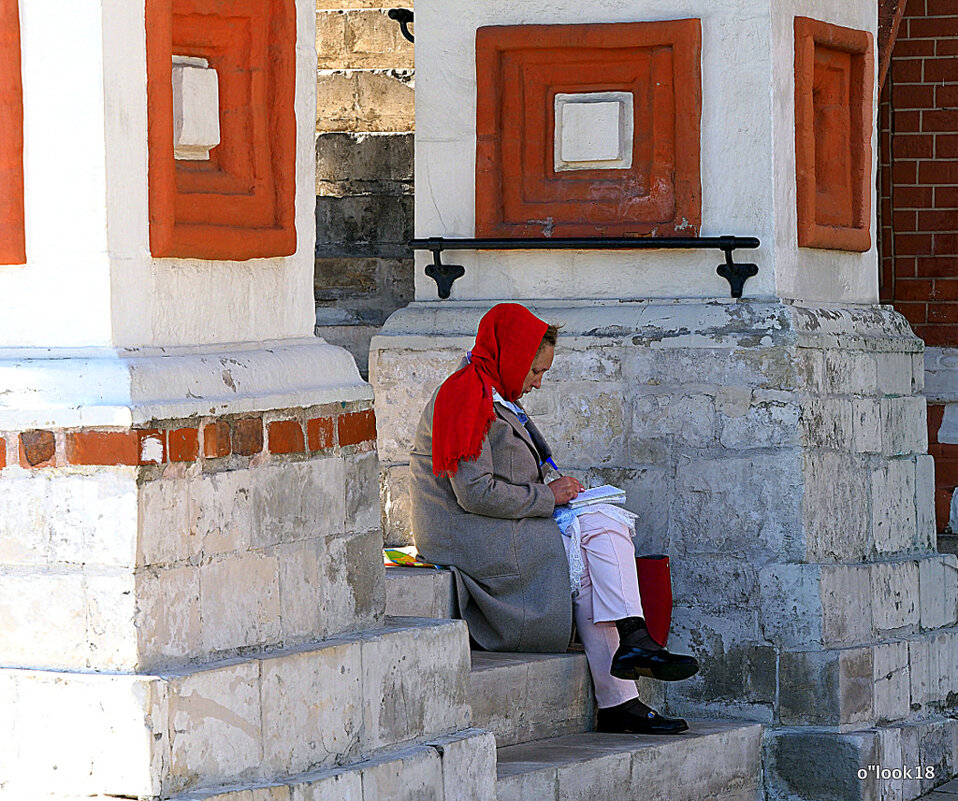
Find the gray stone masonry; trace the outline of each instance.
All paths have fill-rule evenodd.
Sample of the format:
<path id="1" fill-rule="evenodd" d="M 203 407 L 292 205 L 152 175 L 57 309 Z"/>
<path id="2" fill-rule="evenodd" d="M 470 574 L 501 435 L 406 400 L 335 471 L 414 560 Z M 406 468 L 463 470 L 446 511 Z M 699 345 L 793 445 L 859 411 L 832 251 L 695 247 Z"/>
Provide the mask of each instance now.
<path id="1" fill-rule="evenodd" d="M 559 467 L 591 484 L 610 482 L 626 488 L 629 508 L 638 514 L 636 551 L 670 553 L 676 606 L 670 646 L 698 654 L 704 663 L 700 675 L 667 688 L 668 709 L 681 715 L 751 719 L 771 726 L 766 765 L 769 788 L 780 781 L 803 748 L 833 748 L 848 769 L 878 726 L 901 732 L 951 713 L 958 702 L 958 561 L 935 551 L 932 459 L 927 455 L 922 348 L 902 317 L 883 307 L 809 308 L 778 302 L 720 301 L 578 302 L 528 303 L 541 318 L 563 325 L 555 361 L 541 391 L 530 394 L 525 404 L 553 445 Z M 391 543 L 410 542 L 404 486 L 412 434 L 426 400 L 473 342 L 476 325 L 489 303 L 414 303 L 392 316 L 370 347 L 370 379 L 376 394 L 385 537 Z M 791 789 L 789 799 L 817 799 L 814 788 Z M 787 746 L 773 746 L 779 731 L 788 733 Z"/>
<path id="2" fill-rule="evenodd" d="M 392 312 L 406 305 L 413 297 L 413 260 L 407 243 L 413 236 L 413 178 L 414 81 L 412 44 L 403 38 L 398 25 L 387 17 L 389 4 L 366 0 L 358 8 L 356 3 L 319 3 L 317 9 L 317 102 L 316 251 L 315 286 L 316 334 L 351 351 L 364 378 L 367 374 L 369 341 Z"/>

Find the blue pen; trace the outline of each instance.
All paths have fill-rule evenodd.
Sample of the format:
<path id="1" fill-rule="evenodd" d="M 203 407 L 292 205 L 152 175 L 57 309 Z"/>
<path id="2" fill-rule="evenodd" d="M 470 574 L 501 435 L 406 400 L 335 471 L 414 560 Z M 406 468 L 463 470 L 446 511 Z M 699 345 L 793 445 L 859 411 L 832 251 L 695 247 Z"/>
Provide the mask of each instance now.
<path id="1" fill-rule="evenodd" d="M 546 459 L 546 462 L 551 465 L 556 472 L 557 473 L 558 473 L 561 477 L 562 475 L 557 466 L 551 457 Z"/>

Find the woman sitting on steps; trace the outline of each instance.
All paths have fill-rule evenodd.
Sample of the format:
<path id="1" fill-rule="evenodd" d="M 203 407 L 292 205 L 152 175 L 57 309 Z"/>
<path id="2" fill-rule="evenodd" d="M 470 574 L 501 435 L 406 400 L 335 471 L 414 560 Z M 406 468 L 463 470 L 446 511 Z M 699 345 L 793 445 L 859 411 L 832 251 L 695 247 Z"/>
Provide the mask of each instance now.
<path id="1" fill-rule="evenodd" d="M 439 388 L 421 415 L 411 455 L 412 523 L 416 547 L 425 559 L 453 568 L 459 611 L 476 646 L 489 651 L 565 652 L 570 642 L 573 615 L 586 653 L 598 701 L 598 731 L 673 734 L 689 728 L 684 720 L 664 718 L 639 700 L 634 680 L 641 675 L 666 680 L 685 679 L 699 670 L 695 658 L 671 654 L 649 636 L 642 613 L 630 527 L 631 513 L 599 504 L 579 516 L 579 537 L 564 537 L 552 515 L 557 507 L 569 502 L 584 488 L 578 480 L 564 475 L 546 483 L 546 465 L 530 431 L 542 442 L 518 401 L 526 392 L 539 387 L 553 360 L 557 331 L 518 304 L 499 304 L 482 318 L 473 350 Z"/>

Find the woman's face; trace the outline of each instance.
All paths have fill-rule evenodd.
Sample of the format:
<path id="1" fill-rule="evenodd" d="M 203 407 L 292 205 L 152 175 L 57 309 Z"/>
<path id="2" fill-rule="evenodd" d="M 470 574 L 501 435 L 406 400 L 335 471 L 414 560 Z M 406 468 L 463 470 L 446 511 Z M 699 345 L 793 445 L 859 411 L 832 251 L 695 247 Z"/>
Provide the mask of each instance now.
<path id="1" fill-rule="evenodd" d="M 520 396 L 528 393 L 532 388 L 541 389 L 541 381 L 546 371 L 551 368 L 554 356 L 554 346 L 546 344 L 537 354 L 534 359 L 529 372 L 525 378 Z"/>

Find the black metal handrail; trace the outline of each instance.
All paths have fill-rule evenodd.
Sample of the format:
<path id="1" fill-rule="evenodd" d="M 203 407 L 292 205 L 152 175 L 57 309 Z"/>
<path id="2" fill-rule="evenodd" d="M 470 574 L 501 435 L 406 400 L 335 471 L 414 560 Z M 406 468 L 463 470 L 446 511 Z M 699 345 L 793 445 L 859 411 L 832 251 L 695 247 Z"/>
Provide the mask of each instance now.
<path id="1" fill-rule="evenodd" d="M 724 252 L 726 261 L 717 267 L 716 272 L 729 281 L 732 298 L 741 298 L 745 282 L 758 273 L 758 266 L 752 263 L 735 263 L 732 253 L 735 249 L 757 249 L 761 244 L 757 237 L 719 236 L 715 237 L 613 237 L 609 238 L 595 237 L 526 239 L 518 238 L 491 238 L 479 239 L 434 237 L 413 239 L 409 242 L 413 250 L 429 250 L 433 255 L 433 262 L 425 268 L 425 274 L 436 281 L 439 298 L 449 298 L 453 282 L 465 274 L 465 269 L 460 265 L 443 263 L 441 256 L 443 250 L 630 250 L 655 249 L 717 249 Z"/>

